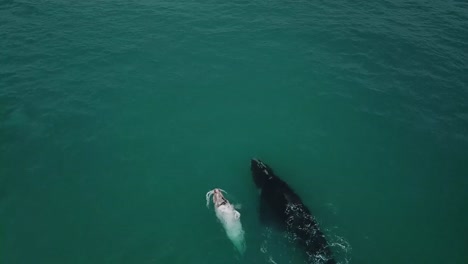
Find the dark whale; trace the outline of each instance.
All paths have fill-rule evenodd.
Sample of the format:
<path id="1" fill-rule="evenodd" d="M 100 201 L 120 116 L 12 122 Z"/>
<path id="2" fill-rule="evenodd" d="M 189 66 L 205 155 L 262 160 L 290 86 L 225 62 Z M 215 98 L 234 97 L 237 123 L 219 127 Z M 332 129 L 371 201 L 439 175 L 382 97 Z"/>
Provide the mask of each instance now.
<path id="1" fill-rule="evenodd" d="M 311 214 L 309 210 L 304 204 L 301 199 L 288 185 L 288 184 L 275 175 L 272 169 L 261 161 L 257 159 L 251 159 L 251 172 L 256 186 L 261 190 L 260 201 L 260 218 L 262 222 L 273 221 L 277 223 L 280 227 L 288 233 L 288 237 L 292 237 L 300 246 L 304 248 L 307 255 L 307 263 L 334 264 L 337 262 L 333 259 L 331 251 L 324 235 L 320 230 L 317 223 Z"/>

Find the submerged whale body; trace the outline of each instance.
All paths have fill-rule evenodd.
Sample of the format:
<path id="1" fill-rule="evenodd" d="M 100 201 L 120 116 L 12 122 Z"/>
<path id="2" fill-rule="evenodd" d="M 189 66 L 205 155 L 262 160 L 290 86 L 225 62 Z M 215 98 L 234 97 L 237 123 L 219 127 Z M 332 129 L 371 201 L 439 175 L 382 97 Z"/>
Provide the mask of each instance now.
<path id="1" fill-rule="evenodd" d="M 244 231 L 240 219 L 240 214 L 229 201 L 225 198 L 223 194 L 224 190 L 216 188 L 206 193 L 207 208 L 211 202 L 209 201 L 211 196 L 213 197 L 212 199 L 214 206 L 216 215 L 218 219 L 223 226 L 229 239 L 230 239 L 239 253 L 243 255 L 246 249 L 246 245 L 244 237 Z"/>
<path id="2" fill-rule="evenodd" d="M 292 239 L 305 249 L 308 263 L 335 264 L 331 251 L 324 235 L 320 230 L 317 223 L 306 206 L 305 206 L 300 198 L 285 182 L 275 175 L 272 169 L 261 161 L 257 159 L 251 159 L 251 170 L 254 182 L 261 191 L 260 200 L 260 221 L 267 222 L 275 219 L 280 228 L 284 229 Z"/>

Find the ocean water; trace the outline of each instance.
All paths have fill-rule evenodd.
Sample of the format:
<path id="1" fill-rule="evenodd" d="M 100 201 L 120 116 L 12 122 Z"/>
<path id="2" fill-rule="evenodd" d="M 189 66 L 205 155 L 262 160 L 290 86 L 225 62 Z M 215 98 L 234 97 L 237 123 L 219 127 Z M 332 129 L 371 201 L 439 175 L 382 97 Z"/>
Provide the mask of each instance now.
<path id="1" fill-rule="evenodd" d="M 266 162 L 301 196 L 324 230 L 340 263 L 468 263 L 468 2 L 459 0 L 435 1 L 410 0 L 383 1 L 181 0 L 121 0 L 73 1 L 51 0 L 0 0 L 0 264 L 206 263 L 299 263 L 292 245 L 268 242 L 267 233 L 281 236 L 258 223 L 258 193 L 250 176 L 249 159 L 256 156 Z M 238 256 L 213 212 L 205 207 L 205 193 L 216 186 L 225 189 L 231 202 L 242 205 L 240 211 L 248 249 L 244 256 Z"/>

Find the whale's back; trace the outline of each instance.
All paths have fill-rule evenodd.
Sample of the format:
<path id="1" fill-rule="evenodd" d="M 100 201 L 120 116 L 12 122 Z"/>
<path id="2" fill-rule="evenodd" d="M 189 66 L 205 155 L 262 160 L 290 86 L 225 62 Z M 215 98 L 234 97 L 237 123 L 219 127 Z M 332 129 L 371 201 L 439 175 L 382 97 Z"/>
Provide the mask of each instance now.
<path id="1" fill-rule="evenodd" d="M 272 220 L 267 218 L 273 218 L 280 227 L 284 230 L 299 244 L 305 249 L 311 263 L 322 263 L 331 264 L 336 263 L 333 259 L 331 251 L 324 235 L 320 230 L 317 222 L 312 215 L 310 211 L 305 205 L 300 198 L 286 182 L 274 174 L 273 170 L 265 164 L 261 162 L 262 170 L 260 172 L 252 170 L 253 173 L 257 173 L 256 177 L 263 171 L 268 175 L 264 175 L 262 184 L 257 186 L 261 187 L 261 193 L 260 197 L 261 201 L 260 208 L 261 219 L 266 220 Z M 252 161 L 252 166 L 255 164 Z"/>

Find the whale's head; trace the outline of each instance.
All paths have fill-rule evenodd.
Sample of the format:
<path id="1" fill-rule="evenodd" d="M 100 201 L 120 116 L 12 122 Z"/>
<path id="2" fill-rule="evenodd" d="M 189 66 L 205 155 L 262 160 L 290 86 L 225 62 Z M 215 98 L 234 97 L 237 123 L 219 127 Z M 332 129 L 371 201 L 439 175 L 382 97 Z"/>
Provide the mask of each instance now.
<path id="1" fill-rule="evenodd" d="M 213 190 L 213 203 L 214 203 L 216 207 L 226 204 L 230 202 L 223 196 L 222 191 L 222 190 L 217 188 Z"/>
<path id="2" fill-rule="evenodd" d="M 264 186 L 265 182 L 275 177 L 272 169 L 267 165 L 258 159 L 253 158 L 251 161 L 251 171 L 253 178 L 254 181 L 257 187 L 257 188 L 261 188 Z"/>

